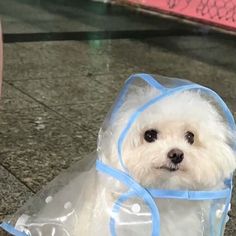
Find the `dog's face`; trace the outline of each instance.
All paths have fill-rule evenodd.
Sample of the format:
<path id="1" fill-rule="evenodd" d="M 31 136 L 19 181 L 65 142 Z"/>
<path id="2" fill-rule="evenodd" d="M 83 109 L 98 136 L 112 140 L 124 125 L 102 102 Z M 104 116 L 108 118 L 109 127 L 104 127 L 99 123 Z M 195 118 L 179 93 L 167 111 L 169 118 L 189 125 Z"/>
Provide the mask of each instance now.
<path id="1" fill-rule="evenodd" d="M 131 175 L 140 183 L 146 187 L 157 187 L 161 188 L 201 190 L 216 187 L 232 174 L 236 166 L 234 153 L 229 144 L 232 135 L 221 117 L 213 105 L 199 94 L 192 92 L 186 92 L 166 99 L 152 106 L 142 113 L 130 129 L 122 147 L 122 157 L 125 165 Z M 128 103 L 123 113 L 124 117 L 128 112 Z"/>

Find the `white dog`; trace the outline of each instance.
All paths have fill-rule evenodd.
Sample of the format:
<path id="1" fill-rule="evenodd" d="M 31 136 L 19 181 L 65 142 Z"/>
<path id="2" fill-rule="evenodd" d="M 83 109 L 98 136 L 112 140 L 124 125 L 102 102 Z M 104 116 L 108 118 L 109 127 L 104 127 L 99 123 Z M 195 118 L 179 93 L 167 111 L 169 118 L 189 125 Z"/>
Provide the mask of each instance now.
<path id="1" fill-rule="evenodd" d="M 231 146 L 235 137 L 234 133 L 230 130 L 217 106 L 199 91 L 188 91 L 172 95 L 154 104 L 141 113 L 129 130 L 122 147 L 122 157 L 126 170 L 120 165 L 117 149 L 117 142 L 120 135 L 134 111 L 152 98 L 157 95 L 156 89 L 138 88 L 127 96 L 115 117 L 113 122 L 105 124 L 99 135 L 98 151 L 99 157 L 105 164 L 122 171 L 128 171 L 129 175 L 145 188 L 153 188 L 177 190 L 221 190 L 224 186 L 224 180 L 230 177 L 236 167 L 235 154 Z M 51 222 L 55 222 L 52 228 L 47 221 L 40 230 L 47 233 L 41 235 L 54 235 L 49 233 L 51 229 L 55 234 L 55 227 L 64 227 L 66 232 L 72 229 L 72 233 L 60 234 L 55 235 L 91 236 L 97 235 L 110 236 L 109 221 L 112 214 L 111 210 L 117 198 L 127 190 L 123 184 L 112 177 L 97 171 L 94 167 L 73 180 L 62 192 L 55 196 L 55 200 L 40 213 L 42 220 L 47 219 L 43 216 L 50 216 Z M 160 215 L 160 236 L 209 236 L 209 208 L 211 203 L 207 201 L 196 201 L 155 199 Z M 145 211 L 141 204 L 141 210 L 144 214 L 144 224 L 140 227 L 135 223 L 129 227 L 131 231 L 126 229 L 119 231 L 118 236 L 150 236 L 150 218 L 145 218 Z M 66 199 L 72 201 L 72 210 L 67 213 L 57 214 L 57 209 L 60 213 L 59 206 L 63 206 Z M 133 218 L 132 212 L 128 207 L 133 205 L 129 201 L 124 203 L 125 212 Z M 118 216 L 116 225 L 121 226 L 127 224 Z M 40 225 L 38 219 L 36 226 Z M 67 226 L 64 222 L 70 222 Z M 35 226 L 31 222 L 30 227 Z M 148 223 L 149 227 L 145 228 Z"/>
<path id="2" fill-rule="evenodd" d="M 147 188 L 155 188 L 177 190 L 219 190 L 224 188 L 224 180 L 230 177 L 236 167 L 235 154 L 231 146 L 235 135 L 229 128 L 217 107 L 205 96 L 198 91 L 186 91 L 166 98 L 151 106 L 140 115 L 129 131 L 123 145 L 122 154 L 123 161 L 129 173 L 138 183 Z M 158 208 L 160 212 L 161 224 L 161 236 L 202 236 L 207 234 L 209 225 L 208 219 L 210 202 L 174 200 L 157 200 Z M 105 132 L 100 135 L 100 148 L 104 155 L 103 161 L 107 164 L 116 168 L 123 170 L 118 160 L 116 143 L 119 136 L 127 121 L 135 109 L 157 95 L 155 90 L 143 88 L 137 90 L 129 95 L 118 113 L 113 126 L 107 128 Z M 96 202 L 102 202 L 99 197 Z M 117 185 L 114 190 L 117 194 Z M 99 203 L 97 207 L 102 207 Z M 102 225 L 107 226 L 106 222 Z M 110 235 L 105 233 L 104 236 Z M 206 222 L 202 222 L 205 218 Z"/>

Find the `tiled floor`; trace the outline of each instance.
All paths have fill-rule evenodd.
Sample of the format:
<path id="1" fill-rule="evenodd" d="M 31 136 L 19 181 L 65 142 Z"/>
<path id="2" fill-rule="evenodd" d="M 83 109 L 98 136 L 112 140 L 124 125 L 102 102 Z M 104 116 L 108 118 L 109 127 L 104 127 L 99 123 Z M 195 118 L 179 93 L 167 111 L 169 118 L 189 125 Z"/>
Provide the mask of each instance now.
<path id="1" fill-rule="evenodd" d="M 192 36 L 172 37 L 164 37 L 149 38 L 141 40 L 129 39 L 49 42 L 9 43 L 4 45 L 4 72 L 3 95 L 0 105 L 0 131 L 1 135 L 0 144 L 0 219 L 13 214 L 27 199 L 51 180 L 63 170 L 96 148 L 96 138 L 99 127 L 123 83 L 130 74 L 138 72 L 158 73 L 165 75 L 185 78 L 205 85 L 217 91 L 229 105 L 232 110 L 236 115 L 236 80 L 235 39 L 227 39 L 205 36 Z M 88 19 L 93 16 L 94 12 L 79 11 L 78 16 L 72 19 L 64 13 L 57 12 L 51 8 L 44 9 L 44 5 L 35 6 L 24 0 L 24 6 L 21 10 L 19 1 L 11 0 L 17 6 L 16 11 L 21 12 L 14 15 L 14 11 L 6 6 L 5 1 L 0 1 L 0 15 L 2 13 L 5 33 L 49 31 L 53 28 L 55 31 L 71 27 L 69 30 L 100 30 L 103 21 L 110 18 L 101 13 L 97 17 L 101 20 L 100 24 L 92 25 Z M 141 23 L 135 22 L 137 15 L 123 16 L 113 11 L 114 24 L 117 29 L 122 26 L 122 21 L 127 22 L 126 29 L 140 29 L 155 28 L 157 23 L 142 21 L 143 16 L 138 16 Z M 226 236 L 236 235 L 236 196 L 234 196 L 230 222 L 227 228 Z M 45 22 L 38 23 L 37 14 L 43 14 Z M 50 28 L 53 20 L 56 27 Z M 72 11 L 68 5 L 64 10 Z M 163 27 L 163 20 L 160 20 L 160 27 Z M 25 15 L 24 11 L 33 13 Z M 83 15 L 84 21 L 79 20 Z"/>

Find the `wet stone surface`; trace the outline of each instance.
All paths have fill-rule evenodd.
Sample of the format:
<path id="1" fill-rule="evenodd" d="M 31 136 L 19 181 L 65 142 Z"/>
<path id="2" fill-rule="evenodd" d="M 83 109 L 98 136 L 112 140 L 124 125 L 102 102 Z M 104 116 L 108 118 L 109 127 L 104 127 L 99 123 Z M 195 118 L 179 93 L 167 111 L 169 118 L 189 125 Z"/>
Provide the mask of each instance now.
<path id="1" fill-rule="evenodd" d="M 96 136 L 91 133 L 84 139 L 82 134 L 83 132 L 83 122 L 87 121 L 87 119 L 80 119 L 80 124 L 76 125 L 73 125 L 62 116 L 58 115 L 53 111 L 44 107 L 39 105 L 38 107 L 27 107 L 19 109 L 14 109 L 14 111 L 8 111 L 2 112 L 0 119 L 0 127 L 2 138 L 0 142 L 1 147 L 0 162 L 4 167 L 16 175 L 23 182 L 35 191 L 39 190 L 42 185 L 45 184 L 59 173 L 61 169 L 65 169 L 71 165 L 73 161 L 79 160 L 86 152 L 89 152 L 95 149 Z"/>
<path id="2" fill-rule="evenodd" d="M 33 194 L 29 188 L 22 183 L 12 174 L 6 169 L 2 166 L 0 166 L 0 207 L 0 222 L 4 217 L 9 216 L 15 212 L 19 207 L 23 205 L 26 200 L 33 195 Z"/>

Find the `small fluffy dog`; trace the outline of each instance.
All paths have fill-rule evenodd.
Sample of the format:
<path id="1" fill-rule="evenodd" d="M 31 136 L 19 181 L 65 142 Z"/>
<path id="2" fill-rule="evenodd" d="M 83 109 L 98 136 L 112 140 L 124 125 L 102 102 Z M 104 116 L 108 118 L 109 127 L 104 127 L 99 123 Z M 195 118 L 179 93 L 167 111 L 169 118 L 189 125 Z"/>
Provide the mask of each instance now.
<path id="1" fill-rule="evenodd" d="M 122 154 L 123 161 L 129 173 L 138 183 L 147 188 L 155 188 L 177 190 L 219 190 L 224 188 L 224 180 L 230 177 L 236 166 L 235 154 L 231 146 L 236 135 L 230 130 L 216 104 L 199 91 L 187 91 L 170 96 L 164 99 L 151 106 L 140 115 L 130 129 L 123 145 Z M 209 231 L 209 210 L 210 202 L 174 200 L 164 200 L 158 199 L 157 204 L 160 212 L 161 224 L 161 236 L 199 236 L 208 235 Z M 123 170 L 118 160 L 116 143 L 121 132 L 131 115 L 137 108 L 157 95 L 156 89 L 139 88 L 127 96 L 116 117 L 113 125 L 100 133 L 100 147 L 104 162 L 113 167 Z M 149 235 L 144 232 L 139 235 Z"/>
<path id="2" fill-rule="evenodd" d="M 122 155 L 124 163 L 128 170 L 130 175 L 143 186 L 163 189 L 206 190 L 221 189 L 223 186 L 223 181 L 232 174 L 236 166 L 235 154 L 231 146 L 234 140 L 235 136 L 226 123 L 217 107 L 199 91 L 187 91 L 179 94 L 172 95 L 162 100 L 151 106 L 141 114 L 130 130 L 127 137 L 124 142 Z M 156 92 L 149 89 L 145 89 L 129 96 L 121 110 L 112 131 L 115 136 L 121 132 L 121 127 L 125 127 L 124 123 L 138 106 L 134 103 L 142 104 L 154 97 Z M 112 146 L 112 165 L 120 169 L 117 156 L 117 146 Z M 114 141 L 118 142 L 115 137 Z"/>
<path id="3" fill-rule="evenodd" d="M 110 166 L 122 171 L 127 171 L 129 175 L 145 188 L 154 188 L 176 190 L 194 190 L 198 191 L 217 190 L 224 188 L 224 180 L 230 177 L 236 167 L 236 160 L 232 145 L 235 135 L 226 123 L 223 115 L 215 103 L 200 91 L 186 91 L 172 95 L 154 104 L 141 113 L 129 130 L 122 147 L 122 157 L 126 170 L 121 165 L 118 158 L 117 143 L 121 133 L 134 111 L 159 93 L 154 89 L 134 87 L 133 91 L 128 94 L 112 122 L 106 121 L 99 134 L 98 143 L 98 156 L 101 161 Z M 109 226 L 113 206 L 116 201 L 127 189 L 122 183 L 110 176 L 99 172 L 93 167 L 84 172 L 77 177 L 59 194 L 54 199 L 40 214 L 41 222 L 49 217 L 50 221 L 43 224 L 38 224 L 38 219 L 35 226 L 42 225 L 41 232 L 47 232 L 41 235 L 54 235 L 56 227 L 62 228 L 63 234 L 57 233 L 55 235 L 85 236 L 92 236 L 96 235 L 111 236 Z M 210 201 L 191 201 L 171 199 L 155 199 L 160 215 L 160 236 L 209 236 L 209 225 Z M 150 211 L 144 203 L 140 203 L 141 213 L 134 214 L 130 208 L 135 201 L 130 200 L 123 203 L 122 212 L 116 219 L 117 235 L 122 236 L 146 236 L 151 235 L 151 222 Z M 60 208 L 68 200 L 72 202 L 70 211 L 60 213 Z M 123 219 L 120 215 L 126 213 Z M 142 222 L 141 228 L 138 222 Z M 213 222 L 217 227 L 217 222 Z M 132 225 L 127 225 L 130 221 Z M 132 216 L 137 217 L 133 220 Z"/>

